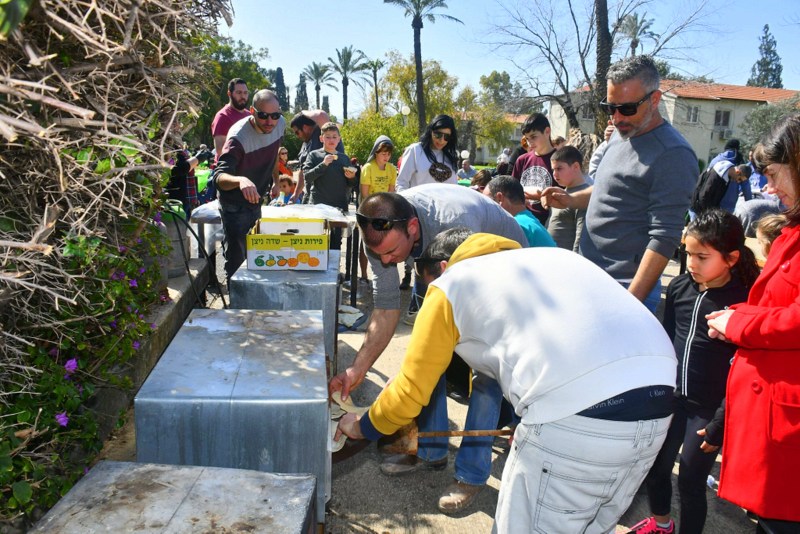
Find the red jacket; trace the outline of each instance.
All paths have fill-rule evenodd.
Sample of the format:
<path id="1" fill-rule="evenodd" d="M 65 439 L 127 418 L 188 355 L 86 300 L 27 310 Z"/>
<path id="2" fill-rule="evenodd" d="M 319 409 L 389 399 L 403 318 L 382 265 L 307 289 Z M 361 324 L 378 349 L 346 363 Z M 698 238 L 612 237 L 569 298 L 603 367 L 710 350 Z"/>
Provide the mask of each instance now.
<path id="1" fill-rule="evenodd" d="M 763 271 L 753 286 L 746 304 L 735 305 L 726 329 L 726 336 L 739 347 L 729 374 L 727 389 L 727 405 L 719 495 L 763 517 L 791 521 L 800 521 L 800 401 L 800 225 L 785 229 L 774 243 Z"/>

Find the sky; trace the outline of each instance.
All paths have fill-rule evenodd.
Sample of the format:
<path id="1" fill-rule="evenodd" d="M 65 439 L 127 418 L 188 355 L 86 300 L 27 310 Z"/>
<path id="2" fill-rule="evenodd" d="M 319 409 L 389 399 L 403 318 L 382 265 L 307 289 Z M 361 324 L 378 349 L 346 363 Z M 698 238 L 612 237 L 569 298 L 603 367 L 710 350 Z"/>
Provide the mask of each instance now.
<path id="1" fill-rule="evenodd" d="M 300 72 L 313 61 L 326 63 L 328 57 L 336 57 L 336 50 L 351 45 L 363 51 L 368 58 L 385 58 L 385 53 L 393 49 L 410 58 L 413 53 L 413 29 L 403 10 L 378 0 L 231 0 L 235 11 L 231 28 L 222 21 L 219 27 L 220 34 L 245 42 L 254 48 L 268 48 L 269 59 L 261 63 L 264 68 L 281 68 L 293 102 Z M 800 48 L 800 4 L 790 0 L 709 0 L 704 26 L 684 35 L 680 43 L 682 49 L 670 53 L 668 59 L 674 70 L 685 74 L 706 75 L 721 83 L 744 85 L 749 77 L 751 68 L 759 56 L 758 46 L 764 24 L 769 24 L 782 60 L 784 88 L 800 90 L 800 64 L 793 61 L 791 51 Z M 460 89 L 468 85 L 478 92 L 480 77 L 495 70 L 508 72 L 512 79 L 524 83 L 533 74 L 545 80 L 552 79 L 547 70 L 529 66 L 522 70 L 515 65 L 529 64 L 531 55 L 525 50 L 498 50 L 490 43 L 497 35 L 492 26 L 505 21 L 500 4 L 513 5 L 519 0 L 449 0 L 445 13 L 461 20 L 463 25 L 439 17 L 434 24 L 425 20 L 421 38 L 423 60 L 436 59 L 450 75 L 458 78 Z M 644 7 L 636 11 L 653 20 L 653 30 L 660 34 L 676 15 L 670 9 L 686 12 L 686 5 L 698 0 L 659 2 L 644 0 Z M 352 85 L 349 89 L 348 116 L 353 118 L 367 105 L 365 93 Z M 326 88 L 322 92 L 329 96 L 332 113 L 341 120 L 342 100 L 340 85 L 339 92 Z M 314 105 L 314 88 L 307 84 L 308 100 Z M 523 0 L 518 5 L 531 6 L 535 0 Z"/>

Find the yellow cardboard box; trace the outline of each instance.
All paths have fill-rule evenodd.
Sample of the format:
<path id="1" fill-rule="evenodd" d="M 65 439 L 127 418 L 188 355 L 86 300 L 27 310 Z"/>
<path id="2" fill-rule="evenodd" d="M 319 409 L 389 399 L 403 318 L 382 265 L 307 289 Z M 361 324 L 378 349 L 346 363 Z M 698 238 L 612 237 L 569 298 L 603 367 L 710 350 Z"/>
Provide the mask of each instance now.
<path id="1" fill-rule="evenodd" d="M 329 237 L 327 233 L 304 234 L 284 233 L 273 233 L 267 234 L 255 233 L 261 228 L 268 228 L 272 230 L 292 230 L 305 227 L 300 223 L 322 224 L 313 228 L 322 228 L 324 232 L 327 225 L 324 219 L 317 220 L 261 219 L 247 237 L 247 268 L 257 270 L 326 270 L 328 263 Z"/>

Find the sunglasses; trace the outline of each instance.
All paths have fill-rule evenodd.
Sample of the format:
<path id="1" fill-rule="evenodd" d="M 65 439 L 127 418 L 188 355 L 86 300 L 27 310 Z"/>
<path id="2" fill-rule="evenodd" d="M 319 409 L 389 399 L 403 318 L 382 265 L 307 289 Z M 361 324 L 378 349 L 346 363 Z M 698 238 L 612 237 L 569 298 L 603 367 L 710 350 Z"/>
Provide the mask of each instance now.
<path id="1" fill-rule="evenodd" d="M 415 275 L 420 279 L 424 278 L 425 273 L 428 269 L 424 266 L 434 265 L 442 261 L 449 261 L 449 258 L 429 257 L 423 257 L 414 259 L 414 265 Z"/>
<path id="2" fill-rule="evenodd" d="M 433 131 L 432 134 L 433 137 L 438 140 L 444 139 L 447 142 L 449 142 L 451 138 L 451 134 L 445 133 L 446 132 Z"/>
<path id="3" fill-rule="evenodd" d="M 655 90 L 645 95 L 642 99 L 637 102 L 631 103 L 613 104 L 603 101 L 599 104 L 601 110 L 609 116 L 613 116 L 615 110 L 624 116 L 632 116 L 636 114 L 639 106 L 649 99 L 655 91 Z"/>
<path id="4" fill-rule="evenodd" d="M 270 113 L 261 111 L 256 111 L 255 114 L 257 118 L 263 120 L 268 120 L 266 119 L 270 118 L 273 120 L 279 120 L 279 118 L 283 115 L 279 112 Z"/>
<path id="5" fill-rule="evenodd" d="M 378 218 L 374 218 L 368 217 L 360 213 L 356 212 L 356 217 L 358 225 L 364 228 L 368 223 L 375 231 L 385 232 L 391 230 L 396 223 L 408 221 L 407 218 L 396 219 Z"/>

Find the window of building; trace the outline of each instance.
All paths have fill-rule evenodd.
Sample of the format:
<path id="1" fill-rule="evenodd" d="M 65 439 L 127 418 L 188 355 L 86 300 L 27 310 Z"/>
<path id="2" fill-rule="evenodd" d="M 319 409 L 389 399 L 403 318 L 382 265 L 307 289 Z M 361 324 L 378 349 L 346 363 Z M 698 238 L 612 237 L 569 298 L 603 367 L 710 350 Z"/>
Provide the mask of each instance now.
<path id="1" fill-rule="evenodd" d="M 699 106 L 687 106 L 687 112 L 686 121 L 689 123 L 697 123 L 699 119 Z"/>
<path id="2" fill-rule="evenodd" d="M 715 113 L 715 118 L 714 127 L 721 127 L 728 128 L 730 125 L 730 118 L 731 112 L 729 111 L 717 110 Z"/>
<path id="3" fill-rule="evenodd" d="M 581 118 L 585 120 L 593 120 L 595 117 L 593 110 L 588 104 L 585 104 L 581 106 Z"/>

